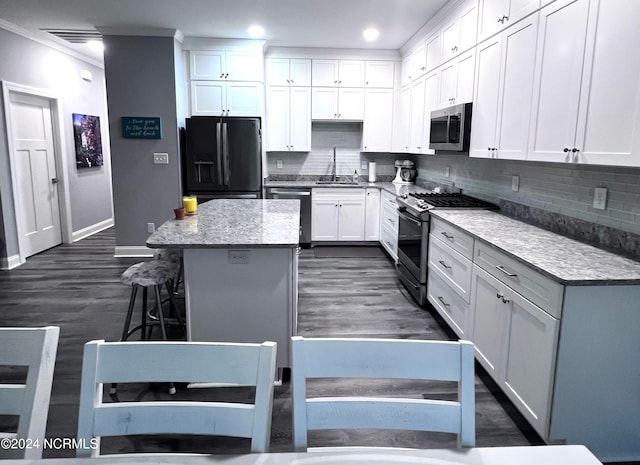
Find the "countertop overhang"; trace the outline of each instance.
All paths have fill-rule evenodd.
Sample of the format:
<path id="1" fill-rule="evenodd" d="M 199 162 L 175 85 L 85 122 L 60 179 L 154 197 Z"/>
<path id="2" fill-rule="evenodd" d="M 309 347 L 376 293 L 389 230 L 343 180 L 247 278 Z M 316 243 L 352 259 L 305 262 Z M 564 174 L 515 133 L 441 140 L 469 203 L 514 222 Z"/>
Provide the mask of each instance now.
<path id="1" fill-rule="evenodd" d="M 146 245 L 151 248 L 291 248 L 299 246 L 300 200 L 260 199 L 216 199 L 198 205 L 197 213 L 182 220 L 170 220 L 161 225 L 147 240 Z"/>

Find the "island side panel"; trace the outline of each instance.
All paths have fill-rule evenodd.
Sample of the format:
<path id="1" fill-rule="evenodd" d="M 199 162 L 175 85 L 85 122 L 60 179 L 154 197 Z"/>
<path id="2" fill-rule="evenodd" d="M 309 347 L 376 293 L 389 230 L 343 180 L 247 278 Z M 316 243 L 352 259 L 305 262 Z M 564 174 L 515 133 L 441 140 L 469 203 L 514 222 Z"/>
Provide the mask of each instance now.
<path id="1" fill-rule="evenodd" d="M 200 248 L 184 250 L 185 297 L 187 317 L 187 336 L 191 341 L 244 342 L 261 343 L 267 340 L 277 342 L 277 367 L 290 367 L 290 339 L 295 330 L 294 320 L 298 303 L 294 301 L 296 294 L 297 278 L 294 274 L 297 256 L 294 248 L 253 248 L 237 249 Z M 248 259 L 238 260 L 237 250 Z M 242 261 L 247 263 L 230 263 Z"/>

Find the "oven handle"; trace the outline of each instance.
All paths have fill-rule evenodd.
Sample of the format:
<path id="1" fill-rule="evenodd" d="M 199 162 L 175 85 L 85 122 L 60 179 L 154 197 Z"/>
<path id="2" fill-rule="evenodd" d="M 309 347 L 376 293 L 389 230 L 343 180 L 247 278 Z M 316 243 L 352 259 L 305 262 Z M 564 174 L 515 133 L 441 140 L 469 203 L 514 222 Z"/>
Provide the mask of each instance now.
<path id="1" fill-rule="evenodd" d="M 420 290 L 420 286 L 418 285 L 416 285 L 410 282 L 407 282 L 405 279 L 405 283 L 406 282 L 416 290 Z M 401 266 L 406 268 L 406 266 L 400 262 L 398 260 L 397 266 L 399 267 Z"/>
<path id="2" fill-rule="evenodd" d="M 422 226 L 422 222 L 419 220 L 398 210 L 398 214 L 405 219 L 419 226 Z"/>

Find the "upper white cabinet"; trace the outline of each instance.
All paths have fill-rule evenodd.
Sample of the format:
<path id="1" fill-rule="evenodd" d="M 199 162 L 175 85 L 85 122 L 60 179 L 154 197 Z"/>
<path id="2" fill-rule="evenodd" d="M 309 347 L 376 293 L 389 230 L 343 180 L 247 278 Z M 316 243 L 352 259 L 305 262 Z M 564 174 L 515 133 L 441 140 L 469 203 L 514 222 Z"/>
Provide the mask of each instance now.
<path id="1" fill-rule="evenodd" d="M 311 86 L 311 59 L 268 58 L 266 61 L 266 79 L 268 85 L 285 86 Z"/>
<path id="2" fill-rule="evenodd" d="M 294 87 L 270 86 L 267 90 L 267 122 L 266 139 L 267 151 L 311 151 L 311 89 L 307 87 Z"/>
<path id="3" fill-rule="evenodd" d="M 314 59 L 312 62 L 312 86 L 347 87 L 364 87 L 365 77 L 365 62 L 361 60 L 336 60 Z"/>
<path id="4" fill-rule="evenodd" d="M 444 108 L 453 105 L 471 102 L 473 99 L 473 85 L 475 65 L 475 50 L 471 50 L 446 63 L 439 68 L 440 76 L 440 88 L 438 100 L 438 108 Z"/>
<path id="5" fill-rule="evenodd" d="M 409 117 L 409 147 L 408 151 L 411 153 L 422 153 L 428 149 L 428 144 L 424 139 L 425 115 L 425 78 L 423 77 L 412 82 L 411 87 Z"/>
<path id="6" fill-rule="evenodd" d="M 426 61 L 424 44 L 416 49 L 403 59 L 402 64 L 402 73 L 401 84 L 404 85 L 410 84 L 414 80 L 423 75 L 426 71 Z"/>
<path id="7" fill-rule="evenodd" d="M 395 62 L 391 61 L 365 61 L 365 87 L 372 88 L 388 88 L 393 89 L 394 85 L 395 71 Z"/>
<path id="8" fill-rule="evenodd" d="M 441 42 L 442 38 L 440 32 L 432 36 L 425 41 L 425 69 L 427 72 L 437 67 L 441 63 L 442 55 L 442 46 Z"/>
<path id="9" fill-rule="evenodd" d="M 342 120 L 361 121 L 364 117 L 364 88 L 342 88 L 312 87 L 312 119 L 317 120 Z"/>
<path id="10" fill-rule="evenodd" d="M 263 81 L 263 62 L 261 54 L 249 51 L 225 51 L 211 50 L 209 51 L 190 51 L 190 76 L 192 80 L 217 80 L 250 81 Z"/>
<path id="11" fill-rule="evenodd" d="M 243 116 L 258 117 L 262 115 L 263 87 L 262 83 L 248 82 L 197 81 L 191 81 L 191 116 Z"/>
<path id="12" fill-rule="evenodd" d="M 476 69 L 473 114 L 469 155 L 473 157 L 515 159 L 525 159 L 526 155 L 533 80 L 533 71 L 536 47 L 538 16 L 536 14 L 478 45 L 476 52 Z"/>
<path id="13" fill-rule="evenodd" d="M 394 103 L 394 96 L 393 89 L 379 89 L 365 89 L 364 111 L 362 145 L 362 150 L 368 152 L 391 152 L 392 148 L 393 107 Z"/>
<path id="14" fill-rule="evenodd" d="M 469 1 L 465 3 L 453 13 L 441 31 L 442 55 L 442 60 L 445 61 L 463 52 L 476 45 L 477 33 L 477 20 L 478 16 L 477 1 Z"/>
<path id="15" fill-rule="evenodd" d="M 480 42 L 507 27 L 514 24 L 540 7 L 540 0 L 479 0 L 479 7 L 478 32 L 478 41 Z"/>

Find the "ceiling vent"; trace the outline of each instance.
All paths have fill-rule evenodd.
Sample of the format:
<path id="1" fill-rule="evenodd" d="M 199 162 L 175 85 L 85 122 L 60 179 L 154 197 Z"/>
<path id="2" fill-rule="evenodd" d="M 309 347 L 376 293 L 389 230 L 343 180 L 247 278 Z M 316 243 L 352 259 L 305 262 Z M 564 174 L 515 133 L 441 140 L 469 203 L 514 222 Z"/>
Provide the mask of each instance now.
<path id="1" fill-rule="evenodd" d="M 102 35 L 98 31 L 94 30 L 75 30 L 53 29 L 40 29 L 43 31 L 51 34 L 62 39 L 67 41 L 71 43 L 86 43 L 92 41 L 98 40 L 102 40 Z"/>

